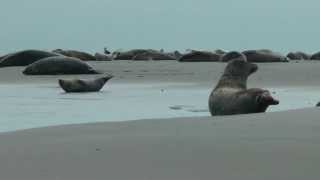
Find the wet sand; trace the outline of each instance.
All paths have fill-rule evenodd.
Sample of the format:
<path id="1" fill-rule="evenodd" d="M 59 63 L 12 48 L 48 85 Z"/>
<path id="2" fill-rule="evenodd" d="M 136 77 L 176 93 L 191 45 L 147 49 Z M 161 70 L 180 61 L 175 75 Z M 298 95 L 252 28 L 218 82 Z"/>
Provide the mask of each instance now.
<path id="1" fill-rule="evenodd" d="M 320 110 L 313 107 L 316 102 L 320 101 L 320 97 L 316 97 L 319 89 L 320 63 L 304 62 L 300 63 L 287 63 L 259 64 L 259 71 L 249 79 L 248 87 L 265 87 L 273 89 L 276 95 L 287 100 L 292 99 L 294 110 L 256 114 L 219 117 L 202 116 L 164 119 L 155 118 L 144 120 L 67 125 L 0 133 L 0 171 L 2 179 L 29 179 L 35 180 L 46 179 L 50 180 L 63 179 L 77 180 L 94 179 L 119 179 L 123 180 L 160 179 L 188 180 L 199 179 L 316 179 L 320 176 L 318 169 L 320 163 L 320 123 L 319 118 Z M 219 78 L 225 64 L 219 63 L 188 63 L 166 62 L 124 62 L 92 63 L 99 69 L 116 76 L 109 85 L 121 86 L 126 85 L 140 86 L 147 85 L 153 86 L 153 90 L 160 91 L 165 87 L 184 88 L 197 90 L 201 89 L 209 92 Z M 95 76 L 44 76 L 40 77 L 24 76 L 20 72 L 22 68 L 2 68 L 0 72 L 0 84 L 6 86 L 32 85 L 53 86 L 58 78 L 72 78 L 76 77 L 91 78 Z M 296 101 L 305 98 L 299 94 L 291 92 L 299 92 L 314 98 L 306 97 L 306 108 L 300 109 Z M 178 112 L 179 108 L 187 108 L 177 102 L 170 110 Z M 106 87 L 106 92 L 112 92 L 110 88 Z M 136 113 L 145 113 L 143 109 Z"/>

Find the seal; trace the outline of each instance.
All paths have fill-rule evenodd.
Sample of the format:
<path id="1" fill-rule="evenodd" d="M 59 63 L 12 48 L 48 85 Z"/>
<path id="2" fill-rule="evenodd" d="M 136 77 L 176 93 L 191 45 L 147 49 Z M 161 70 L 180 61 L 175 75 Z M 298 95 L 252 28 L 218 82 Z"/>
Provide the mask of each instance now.
<path id="1" fill-rule="evenodd" d="M 295 52 L 290 52 L 287 54 L 287 58 L 289 58 L 291 60 L 309 60 L 311 56 L 309 54 L 299 51 Z"/>
<path id="2" fill-rule="evenodd" d="M 310 60 L 320 60 L 320 52 L 317 52 L 313 54 L 310 58 Z"/>
<path id="3" fill-rule="evenodd" d="M 114 60 L 132 60 L 136 55 L 144 53 L 155 53 L 159 52 L 157 50 L 149 49 L 131 49 L 133 50 L 126 51 L 120 52 L 122 51 L 117 51 L 113 52 L 113 56 L 112 54 Z"/>
<path id="4" fill-rule="evenodd" d="M 94 54 L 96 61 L 110 61 L 113 59 L 111 57 L 105 54 L 102 54 L 97 52 L 96 54 L 95 52 L 95 56 Z"/>
<path id="5" fill-rule="evenodd" d="M 256 113 L 265 112 L 269 105 L 274 105 L 279 104 L 279 101 L 273 98 L 268 90 L 257 88 L 247 89 L 247 78 L 252 74 L 258 70 L 258 65 L 247 62 L 246 59 L 234 59 L 228 63 L 224 71 L 224 72 L 216 86 L 211 93 L 209 99 L 209 109 L 212 116 L 221 115 L 230 115 L 241 114 Z"/>
<path id="6" fill-rule="evenodd" d="M 170 55 L 163 52 L 149 51 L 146 52 L 137 54 L 131 59 L 136 61 L 140 60 L 138 61 L 147 60 L 176 60 L 176 58 Z"/>
<path id="7" fill-rule="evenodd" d="M 246 57 L 248 62 L 263 63 L 280 62 L 289 62 L 287 58 L 279 53 L 277 53 L 267 49 L 262 49 L 258 50 L 247 50 L 242 52 Z"/>
<path id="8" fill-rule="evenodd" d="M 60 86 L 64 91 L 68 93 L 73 92 L 97 92 L 101 90 L 107 81 L 114 77 L 112 75 L 108 75 L 103 77 L 91 80 L 80 80 L 82 79 L 67 80 L 59 79 L 58 81 Z"/>
<path id="9" fill-rule="evenodd" d="M 217 53 L 215 53 L 208 51 L 204 51 L 192 50 L 186 54 L 182 55 L 178 60 L 178 61 L 183 62 L 218 62 L 220 59 L 221 55 Z"/>
<path id="10" fill-rule="evenodd" d="M 57 56 L 61 55 L 59 54 L 50 52 L 39 50 L 22 50 L 24 51 L 20 51 L 13 53 L 8 54 L 2 57 L 0 61 L 0 67 L 15 66 L 26 66 L 35 62 L 41 59 L 49 57 Z"/>
<path id="11" fill-rule="evenodd" d="M 68 57 L 72 57 L 80 59 L 86 61 L 92 61 L 96 60 L 95 56 L 92 55 L 88 53 L 80 51 L 74 50 L 69 50 L 55 49 L 57 50 L 53 50 L 52 52 L 60 54 Z"/>
<path id="12" fill-rule="evenodd" d="M 245 55 L 237 51 L 230 51 L 230 52 L 223 54 L 220 59 L 221 62 L 228 62 L 235 59 L 246 59 Z"/>
<path id="13" fill-rule="evenodd" d="M 23 74 L 28 75 L 49 75 L 68 74 L 98 74 L 100 73 L 93 69 L 90 65 L 83 61 L 82 60 L 70 57 L 56 56 L 54 57 L 50 57 L 42 59 L 36 62 L 29 65 L 24 69 Z"/>

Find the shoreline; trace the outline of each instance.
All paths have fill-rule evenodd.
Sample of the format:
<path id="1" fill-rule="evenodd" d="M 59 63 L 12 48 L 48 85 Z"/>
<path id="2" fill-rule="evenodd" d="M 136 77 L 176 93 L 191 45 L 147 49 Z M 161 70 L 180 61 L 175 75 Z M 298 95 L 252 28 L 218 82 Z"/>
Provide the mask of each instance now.
<path id="1" fill-rule="evenodd" d="M 275 179 L 299 179 L 303 178 L 312 179 L 319 177 L 320 173 L 317 168 L 320 164 L 320 157 L 318 153 L 320 149 L 319 140 L 320 136 L 316 129 L 320 127 L 318 116 L 320 112 L 319 108 L 309 108 L 291 111 L 218 117 L 177 118 L 150 120 L 142 120 L 126 122 L 111 122 L 71 125 L 41 128 L 5 133 L 0 133 L 0 157 L 2 161 L 0 165 L 0 171 L 4 179 L 28 179 L 36 180 L 45 179 L 49 180 L 62 179 L 78 180 L 95 179 L 129 179 L 133 180 L 150 179 L 160 180 L 165 179 L 187 180 L 202 179 L 258 179 L 264 177 Z"/>

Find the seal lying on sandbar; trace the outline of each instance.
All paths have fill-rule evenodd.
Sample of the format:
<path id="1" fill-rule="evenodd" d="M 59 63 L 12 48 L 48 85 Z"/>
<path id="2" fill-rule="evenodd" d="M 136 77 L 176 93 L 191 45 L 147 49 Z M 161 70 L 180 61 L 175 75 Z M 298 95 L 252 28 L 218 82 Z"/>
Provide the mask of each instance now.
<path id="1" fill-rule="evenodd" d="M 106 76 L 92 80 L 83 80 L 79 79 L 69 80 L 65 80 L 59 79 L 58 81 L 60 86 L 64 91 L 68 93 L 71 92 L 96 92 L 101 90 L 107 81 L 114 77 L 112 75 L 108 75 Z"/>
<path id="2" fill-rule="evenodd" d="M 40 50 L 22 50 L 24 51 L 14 52 L 16 53 L 11 53 L 1 57 L 0 62 L 0 67 L 15 66 L 26 66 L 35 62 L 41 59 L 54 56 L 58 56 L 61 54 L 53 53 L 49 52 Z"/>
<path id="3" fill-rule="evenodd" d="M 219 115 L 228 115 L 243 114 L 265 112 L 269 105 L 274 105 L 279 104 L 279 101 L 273 98 L 270 94 L 268 90 L 261 89 L 257 88 L 247 89 L 247 80 L 248 76 L 257 71 L 258 65 L 247 62 L 245 58 L 238 58 L 229 62 L 225 69 L 223 74 L 220 79 L 218 83 L 210 95 L 209 100 L 209 109 L 212 116 Z"/>
<path id="4" fill-rule="evenodd" d="M 85 62 L 79 59 L 70 57 L 58 56 L 54 56 L 56 57 L 50 57 L 42 59 L 36 62 L 31 64 L 24 69 L 23 74 L 28 75 L 50 75 L 69 74 L 99 74 L 99 72 L 95 70 L 95 69 Z"/>
<path id="5" fill-rule="evenodd" d="M 55 49 L 57 50 L 53 50 L 52 52 L 60 54 L 68 57 L 72 57 L 77 58 L 81 60 L 88 61 L 92 61 L 96 60 L 96 57 L 88 53 L 80 51 L 75 50 L 71 50 Z"/>

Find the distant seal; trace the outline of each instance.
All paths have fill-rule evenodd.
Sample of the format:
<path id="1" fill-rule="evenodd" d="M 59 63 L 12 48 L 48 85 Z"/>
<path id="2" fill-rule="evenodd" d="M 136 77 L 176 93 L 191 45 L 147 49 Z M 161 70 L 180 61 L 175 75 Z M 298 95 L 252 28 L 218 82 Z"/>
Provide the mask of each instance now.
<path id="1" fill-rule="evenodd" d="M 90 65 L 83 61 L 76 58 L 59 56 L 54 56 L 56 57 L 50 57 L 42 59 L 32 64 L 31 64 L 24 69 L 23 74 L 28 75 L 49 75 L 68 74 L 100 74 L 95 70 Z"/>
<path id="2" fill-rule="evenodd" d="M 147 52 L 139 53 L 132 58 L 132 60 L 137 60 L 135 61 L 140 60 L 140 61 L 143 60 L 176 60 L 176 58 L 170 55 L 163 52 L 157 51 L 159 52 L 153 51 L 145 51 Z"/>
<path id="3" fill-rule="evenodd" d="M 257 88 L 247 89 L 247 80 L 248 76 L 257 71 L 258 67 L 257 65 L 247 62 L 246 59 L 235 59 L 230 61 L 226 67 L 223 74 L 220 79 L 218 83 L 214 89 L 211 93 L 209 99 L 209 109 L 212 116 L 219 115 L 228 115 L 243 114 L 265 112 L 269 105 L 275 105 L 279 103 L 279 101 L 273 98 L 268 90 L 261 89 Z"/>
<path id="4" fill-rule="evenodd" d="M 217 49 L 212 52 L 222 55 L 226 54 L 227 52 L 221 49 Z"/>
<path id="5" fill-rule="evenodd" d="M 242 52 L 246 57 L 248 62 L 264 63 L 279 62 L 289 62 L 287 57 L 284 56 L 279 53 L 277 53 L 267 49 L 262 49 L 260 50 L 247 50 Z"/>
<path id="6" fill-rule="evenodd" d="M 289 58 L 291 60 L 309 60 L 311 56 L 309 54 L 299 51 L 295 52 L 290 52 L 287 54 L 287 58 Z"/>
<path id="7" fill-rule="evenodd" d="M 179 59 L 180 62 L 218 62 L 220 59 L 221 55 L 217 53 L 214 53 L 209 51 L 205 51 L 191 50 L 186 54 L 182 55 Z"/>
<path id="8" fill-rule="evenodd" d="M 71 92 L 96 92 L 101 90 L 107 81 L 114 77 L 111 75 L 107 75 L 109 76 L 106 76 L 92 80 L 80 80 L 82 79 L 67 80 L 59 79 L 58 81 L 60 86 L 64 91 L 68 93 Z"/>
<path id="9" fill-rule="evenodd" d="M 57 50 L 53 50 L 52 52 L 60 54 L 68 57 L 72 57 L 80 59 L 86 61 L 93 61 L 97 59 L 92 55 L 88 53 L 80 51 L 74 50 L 69 50 L 55 49 Z"/>
<path id="10" fill-rule="evenodd" d="M 114 58 L 112 59 L 117 60 L 131 60 L 136 56 L 139 54 L 146 53 L 150 53 L 154 52 L 155 53 L 159 52 L 159 51 L 151 49 L 133 49 L 131 50 L 122 52 L 118 51 L 113 52 L 113 56 Z"/>
<path id="11" fill-rule="evenodd" d="M 95 56 L 94 54 L 96 61 L 110 61 L 113 59 L 111 57 L 105 54 L 97 53 L 95 53 Z"/>
<path id="12" fill-rule="evenodd" d="M 318 53 L 314 53 L 310 58 L 310 60 L 320 60 L 320 52 L 316 52 Z"/>
<path id="13" fill-rule="evenodd" d="M 24 51 L 20 51 L 13 53 L 8 54 L 3 56 L 0 61 L 0 67 L 15 66 L 26 66 L 35 62 L 41 59 L 54 56 L 59 56 L 60 54 L 50 52 L 39 50 L 22 50 Z"/>
<path id="14" fill-rule="evenodd" d="M 246 59 L 245 55 L 237 51 L 230 51 L 230 52 L 223 54 L 220 59 L 221 62 L 228 62 L 235 59 Z"/>

